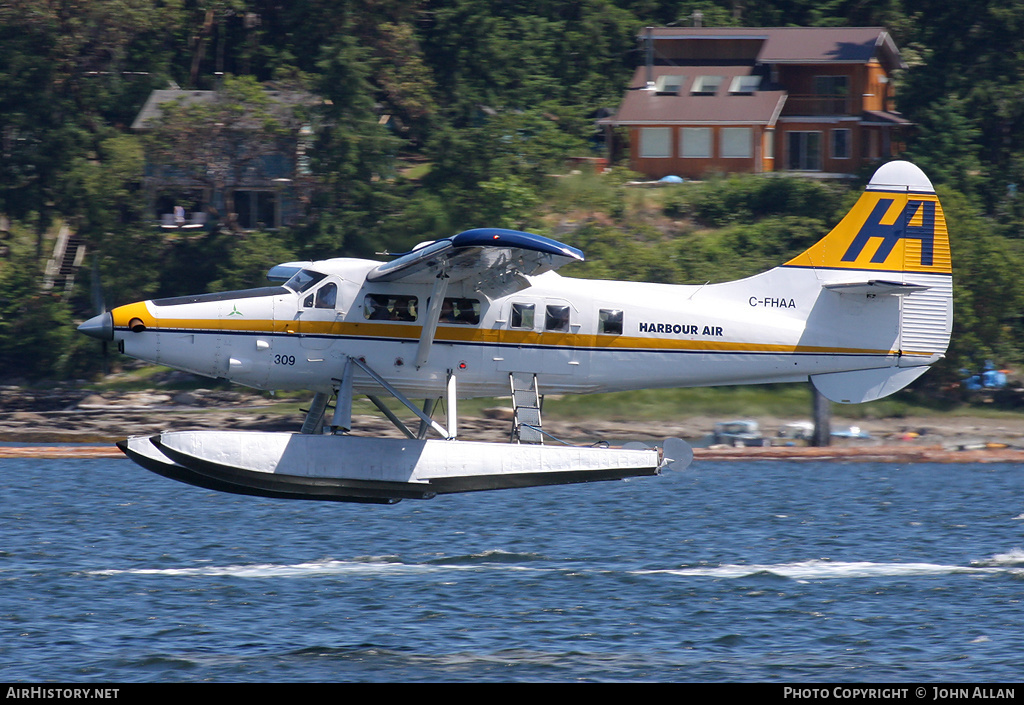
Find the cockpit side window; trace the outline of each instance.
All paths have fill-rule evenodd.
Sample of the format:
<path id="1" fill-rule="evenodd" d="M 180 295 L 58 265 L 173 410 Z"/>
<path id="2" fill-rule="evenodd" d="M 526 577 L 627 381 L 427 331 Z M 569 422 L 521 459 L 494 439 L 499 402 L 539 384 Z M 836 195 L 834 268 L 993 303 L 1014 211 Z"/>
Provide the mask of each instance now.
<path id="1" fill-rule="evenodd" d="M 334 309 L 337 301 L 338 286 L 335 283 L 331 282 L 317 290 L 316 294 L 315 307 L 322 309 Z"/>
<path id="2" fill-rule="evenodd" d="M 284 286 L 299 294 L 303 293 L 311 288 L 325 277 L 326 275 L 322 273 L 307 269 L 302 269 L 285 282 Z"/>
<path id="3" fill-rule="evenodd" d="M 416 296 L 404 295 L 389 295 L 367 294 L 364 300 L 364 317 L 368 320 L 413 321 L 417 319 L 418 300 Z"/>
<path id="4" fill-rule="evenodd" d="M 304 308 L 334 309 L 337 299 L 338 288 L 335 283 L 329 282 L 315 291 L 309 293 L 304 299 L 303 304 Z"/>

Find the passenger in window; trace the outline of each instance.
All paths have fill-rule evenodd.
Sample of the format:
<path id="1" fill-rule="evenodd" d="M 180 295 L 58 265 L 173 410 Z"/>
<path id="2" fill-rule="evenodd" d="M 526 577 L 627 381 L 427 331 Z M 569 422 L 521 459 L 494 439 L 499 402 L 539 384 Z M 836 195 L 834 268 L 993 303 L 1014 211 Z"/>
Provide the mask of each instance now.
<path id="1" fill-rule="evenodd" d="M 365 317 L 370 320 L 388 320 L 392 317 L 387 307 L 385 302 L 378 297 L 370 295 L 366 297 L 364 313 Z"/>
<path id="2" fill-rule="evenodd" d="M 454 310 L 454 319 L 456 323 L 467 325 L 475 325 L 479 323 L 479 302 L 473 299 L 453 299 Z"/>
<path id="3" fill-rule="evenodd" d="M 442 304 L 441 312 L 439 318 L 439 322 L 444 323 L 452 323 L 456 321 L 456 316 L 452 301 L 449 299 L 445 299 Z"/>
<path id="4" fill-rule="evenodd" d="M 415 298 L 410 297 L 405 300 L 397 299 L 394 304 L 392 320 L 405 321 L 407 322 L 416 320 L 416 302 Z"/>

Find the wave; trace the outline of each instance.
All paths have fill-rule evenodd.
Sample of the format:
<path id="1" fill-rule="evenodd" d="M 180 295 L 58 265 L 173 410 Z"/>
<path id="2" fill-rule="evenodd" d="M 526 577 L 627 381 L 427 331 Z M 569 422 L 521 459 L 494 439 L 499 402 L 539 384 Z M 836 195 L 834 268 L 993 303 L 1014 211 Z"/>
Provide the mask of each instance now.
<path id="1" fill-rule="evenodd" d="M 977 561 L 972 561 L 972 564 L 981 566 L 1002 567 L 1010 567 L 1019 566 L 1024 568 L 1024 551 L 1020 548 L 1015 548 L 1005 553 L 997 554 L 988 559 Z"/>
<path id="2" fill-rule="evenodd" d="M 957 573 L 979 573 L 998 572 L 998 568 L 982 565 L 962 566 L 927 563 L 884 563 L 864 561 L 850 562 L 811 560 L 807 561 L 770 565 L 729 565 L 688 567 L 669 569 L 637 571 L 638 574 L 669 574 L 684 577 L 740 578 L 773 576 L 795 580 L 814 580 L 883 577 L 902 577 L 932 575 L 945 575 Z"/>
<path id="3" fill-rule="evenodd" d="M 104 569 L 89 571 L 91 575 L 215 576 L 245 578 L 295 578 L 338 575 L 374 575 L 430 573 L 447 571 L 500 570 L 523 570 L 587 572 L 588 568 L 581 564 L 570 565 L 551 563 L 543 567 L 535 564 L 550 560 L 537 554 L 489 550 L 478 553 L 432 558 L 420 563 L 405 563 L 397 556 L 365 556 L 344 560 L 326 559 L 290 564 L 213 565 L 161 568 Z M 629 575 L 665 575 L 727 579 L 748 578 L 759 580 L 795 580 L 800 581 L 861 578 L 1003 573 L 1024 574 L 1024 549 L 1017 548 L 985 559 L 972 561 L 968 566 L 920 562 L 833 561 L 820 559 L 779 564 L 732 564 L 685 566 L 679 568 L 626 570 Z M 593 565 L 590 570 L 607 572 L 607 566 Z"/>
<path id="4" fill-rule="evenodd" d="M 221 576 L 245 578 L 262 578 L 303 577 L 346 574 L 370 574 L 403 573 L 414 571 L 426 572 L 434 569 L 427 565 L 411 565 L 384 558 L 357 558 L 349 560 L 326 559 L 292 564 L 264 564 L 162 568 L 107 569 L 90 571 L 91 575 L 145 575 L 168 576 Z"/>
<path id="5" fill-rule="evenodd" d="M 88 574 L 108 576 L 119 575 L 191 576 L 209 577 L 213 576 L 247 578 L 284 578 L 350 574 L 369 575 L 423 573 L 451 570 L 474 570 L 490 567 L 509 570 L 530 570 L 524 563 L 545 559 L 537 555 L 492 550 L 479 553 L 431 559 L 423 563 L 406 563 L 396 556 L 365 556 L 345 560 L 325 559 L 292 564 L 211 565 L 182 567 L 158 568 L 102 569 L 88 571 Z"/>

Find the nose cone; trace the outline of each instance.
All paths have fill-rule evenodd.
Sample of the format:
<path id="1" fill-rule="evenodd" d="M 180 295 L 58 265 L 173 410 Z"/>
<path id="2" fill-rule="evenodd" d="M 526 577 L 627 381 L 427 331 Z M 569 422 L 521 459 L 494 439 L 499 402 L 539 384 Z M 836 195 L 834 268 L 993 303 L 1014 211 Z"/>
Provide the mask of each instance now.
<path id="1" fill-rule="evenodd" d="M 113 329 L 112 314 L 109 312 L 104 312 L 84 322 L 78 327 L 78 331 L 96 339 L 109 341 L 113 339 Z"/>

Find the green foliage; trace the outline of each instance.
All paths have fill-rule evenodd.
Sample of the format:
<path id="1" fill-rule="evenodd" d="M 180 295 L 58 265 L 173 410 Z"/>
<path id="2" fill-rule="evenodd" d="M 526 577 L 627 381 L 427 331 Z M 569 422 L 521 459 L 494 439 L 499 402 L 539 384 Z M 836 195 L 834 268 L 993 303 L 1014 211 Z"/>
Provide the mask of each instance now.
<path id="1" fill-rule="evenodd" d="M 618 106 L 624 85 L 643 57 L 636 38 L 644 25 L 690 24 L 699 9 L 705 26 L 886 26 L 910 65 L 895 76 L 900 109 L 916 128 L 908 133 L 908 156 L 940 185 L 954 248 L 956 331 L 943 376 L 989 357 L 1008 363 L 1024 357 L 1020 271 L 1024 227 L 1024 108 L 1024 54 L 1013 50 L 1024 27 L 1024 4 L 993 0 L 958 5 L 934 0 L 775 0 L 747 4 L 729 0 L 585 0 L 569 3 L 546 0 L 397 0 L 320 2 L 104 0 L 85 4 L 14 0 L 0 5 L 0 213 L 15 220 L 24 240 L 1 269 L 4 305 L 0 349 L 15 370 L 79 370 L 80 364 L 52 351 L 67 343 L 53 330 L 70 306 L 37 290 L 45 233 L 58 218 L 83 235 L 108 306 L 151 296 L 262 284 L 266 269 L 279 261 L 392 251 L 484 224 L 549 231 L 584 249 L 589 261 L 566 270 L 572 275 L 674 282 L 718 281 L 751 274 L 794 254 L 827 232 L 856 198 L 857 190 L 803 179 L 731 177 L 655 191 L 628 188 L 626 174 L 565 176 L 568 157 L 596 156 L 597 111 Z M 300 125 L 311 125 L 316 135 L 303 185 L 293 184 L 306 209 L 302 222 L 287 231 L 243 233 L 214 228 L 187 238 L 166 238 L 148 223 L 143 150 L 215 190 L 291 139 Z M 213 88 L 217 71 L 226 74 L 221 103 L 170 106 L 152 137 L 142 139 L 127 130 L 153 88 Z M 264 89 L 272 79 L 277 87 L 304 87 L 323 102 L 283 111 Z M 83 271 L 70 305 L 78 319 L 94 313 L 90 277 Z M 29 360 L 15 335 L 14 312 L 38 324 L 24 339 L 50 348 Z M 430 162 L 426 175 L 414 182 L 400 176 L 396 158 L 411 152 Z M 241 118 L 251 125 L 245 135 L 221 128 Z"/>
<path id="2" fill-rule="evenodd" d="M 689 210 L 696 219 L 705 225 L 719 227 L 733 223 L 748 223 L 757 218 L 778 215 L 833 220 L 845 210 L 846 190 L 834 184 L 802 178 L 793 178 L 783 175 L 773 176 L 768 178 L 748 175 L 737 175 L 695 184 L 684 192 L 689 205 Z"/>
<path id="3" fill-rule="evenodd" d="M 576 277 L 679 283 L 682 279 L 682 273 L 672 254 L 666 255 L 666 250 L 671 250 L 661 233 L 640 225 L 628 231 L 612 226 L 590 223 L 572 233 L 571 243 L 583 250 L 587 258 L 586 262 L 568 266 L 561 271 L 565 274 Z"/>
<path id="4" fill-rule="evenodd" d="M 954 270 L 954 327 L 950 349 L 933 377 L 949 381 L 959 378 L 960 368 L 978 370 L 988 358 L 1002 364 L 1021 361 L 1024 348 L 1024 285 L 1020 278 L 1024 257 L 1020 242 L 994 233 L 991 222 L 984 218 L 968 197 L 948 189 L 940 189 L 940 198 L 949 229 Z"/>
<path id="5" fill-rule="evenodd" d="M 266 272 L 272 267 L 283 262 L 296 261 L 296 256 L 285 246 L 283 234 L 258 231 L 252 231 L 233 238 L 225 254 L 226 261 L 218 268 L 221 276 L 209 285 L 209 291 L 226 291 L 267 286 Z"/>
<path id="6" fill-rule="evenodd" d="M 42 268 L 27 248 L 19 248 L 7 262 L 0 266 L 0 366 L 5 376 L 13 374 L 31 379 L 60 376 L 64 371 L 68 352 L 75 334 L 69 307 L 62 302 L 59 292 L 41 291 L 39 285 L 42 278 Z"/>

